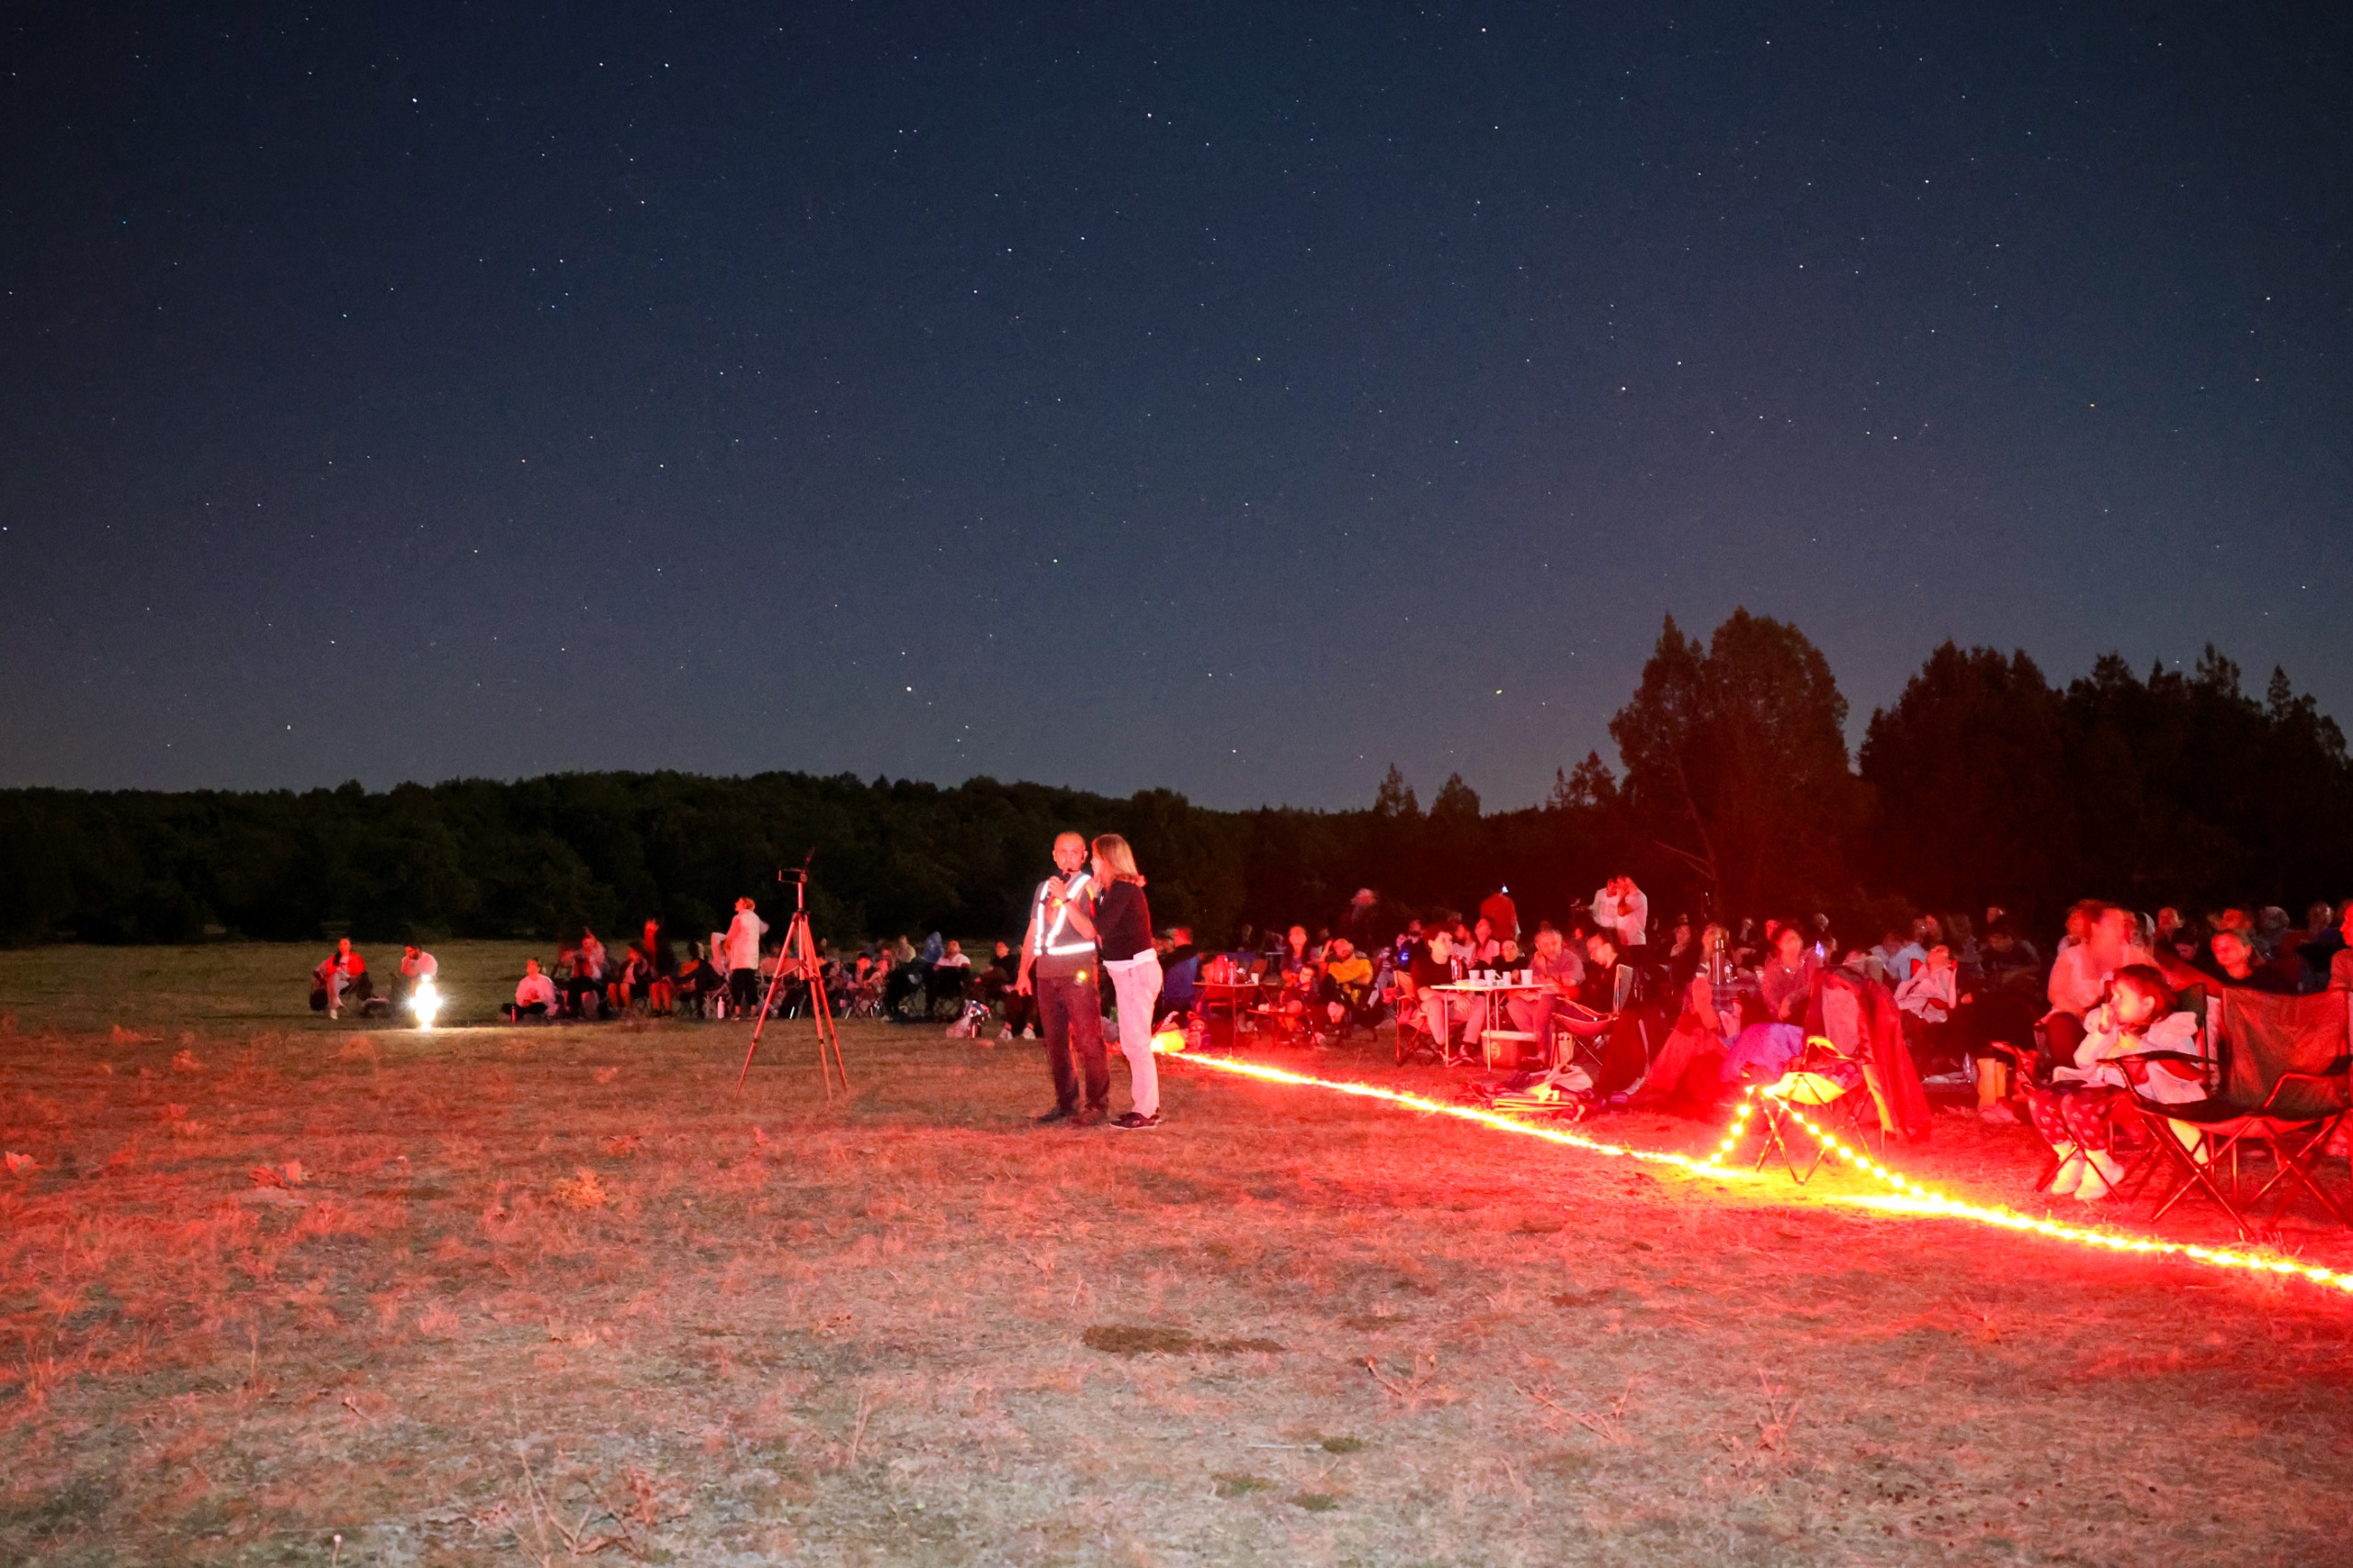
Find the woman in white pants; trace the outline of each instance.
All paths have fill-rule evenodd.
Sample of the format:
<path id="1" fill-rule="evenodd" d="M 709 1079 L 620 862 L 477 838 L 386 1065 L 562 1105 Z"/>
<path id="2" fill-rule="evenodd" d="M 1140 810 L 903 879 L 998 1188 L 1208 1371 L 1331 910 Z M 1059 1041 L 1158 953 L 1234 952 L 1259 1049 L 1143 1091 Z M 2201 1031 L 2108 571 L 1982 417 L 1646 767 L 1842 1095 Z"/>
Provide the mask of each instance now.
<path id="1" fill-rule="evenodd" d="M 1162 969 L 1153 941 L 1153 928 L 1142 877 L 1128 842 L 1118 835 L 1102 835 L 1092 842 L 1094 881 L 1098 892 L 1092 920 L 1102 965 L 1114 988 L 1120 1043 L 1131 1068 L 1131 1109 L 1111 1123 L 1123 1131 L 1152 1128 L 1160 1122 L 1155 1063 L 1151 1044 L 1154 1009 L 1163 983 Z"/>

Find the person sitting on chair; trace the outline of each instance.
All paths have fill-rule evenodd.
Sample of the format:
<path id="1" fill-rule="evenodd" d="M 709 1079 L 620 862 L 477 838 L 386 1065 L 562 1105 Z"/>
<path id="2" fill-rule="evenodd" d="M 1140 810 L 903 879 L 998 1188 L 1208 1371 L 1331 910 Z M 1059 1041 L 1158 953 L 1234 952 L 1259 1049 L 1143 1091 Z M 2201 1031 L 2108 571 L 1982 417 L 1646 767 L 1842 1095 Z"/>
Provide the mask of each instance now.
<path id="1" fill-rule="evenodd" d="M 1506 1009 L 1514 1029 L 1534 1036 L 1538 1050 L 1549 1055 L 1552 1018 L 1561 1000 L 1576 1000 L 1586 968 L 1581 959 L 1568 949 L 1560 932 L 1548 925 L 1536 933 L 1534 951 L 1527 964 L 1531 981 L 1539 989 L 1532 993 L 1515 993 L 1506 999 Z"/>
<path id="2" fill-rule="evenodd" d="M 1443 925 L 1434 925 L 1414 956 L 1410 972 L 1426 1027 L 1446 1055 L 1452 1055 L 1456 1028 L 1468 1024 L 1472 1010 L 1472 998 L 1460 994 L 1438 991 L 1436 987 L 1453 984 L 1461 977 L 1461 965 L 1453 954 L 1451 937 Z"/>
<path id="3" fill-rule="evenodd" d="M 1629 1103 L 1643 1108 L 1688 1108 L 1700 1115 L 1711 1109 L 1723 1098 L 1727 1085 L 1722 1070 L 1726 1059 L 1725 1025 L 1715 1006 L 1713 988 L 1704 969 L 1695 971 L 1683 986 L 1683 1006 L 1665 1042 Z"/>
<path id="4" fill-rule="evenodd" d="M 1202 956 L 1195 946 L 1190 926 L 1171 926 L 1167 932 L 1168 948 L 1162 955 L 1164 979 L 1154 1023 L 1178 1013 L 1190 1013 L 1197 1002 Z"/>
<path id="5" fill-rule="evenodd" d="M 1636 1014 L 1641 998 L 1641 970 L 1626 962 L 1612 935 L 1598 930 L 1586 937 L 1586 965 L 1577 1001 L 1590 1012 L 1614 1018 L 1600 1044 L 1602 1062 L 1594 1086 L 1606 1096 L 1632 1086 L 1647 1068 L 1647 1049 Z"/>
<path id="6" fill-rule="evenodd" d="M 1285 970 L 1272 1001 L 1265 1006 L 1282 1039 L 1292 1040 L 1304 1031 L 1311 1044 L 1321 1046 L 1325 1039 L 1321 1024 L 1321 966 L 1311 960 Z"/>
<path id="7" fill-rule="evenodd" d="M 1802 1026 L 1820 963 L 1808 948 L 1803 928 L 1794 923 L 1781 925 L 1775 933 L 1773 955 L 1759 972 L 1759 990 L 1772 1022 Z"/>
<path id="8" fill-rule="evenodd" d="M 1958 1016 L 1964 1004 L 1974 999 L 1961 987 L 1957 965 L 1949 947 L 1940 944 L 1927 950 L 1923 960 L 1893 991 L 1909 1047 L 1923 1073 L 1945 1071 L 1966 1054 L 1959 1039 Z"/>
<path id="9" fill-rule="evenodd" d="M 1018 971 L 1018 960 L 1010 944 L 1001 939 L 995 943 L 992 962 L 983 971 L 975 983 L 978 998 L 999 1009 L 1004 1021 L 997 1039 L 1011 1040 L 1017 1034 L 1026 1039 L 1035 1039 L 1034 998 L 1015 989 Z"/>
<path id="10" fill-rule="evenodd" d="M 726 982 L 714 964 L 705 958 L 701 949 L 691 950 L 669 982 L 674 1009 L 681 1003 L 699 1016 L 708 1016 L 710 997 L 725 989 Z"/>
<path id="11" fill-rule="evenodd" d="M 2239 929 L 2226 927 L 2214 931 L 2210 942 L 2220 983 L 2224 987 L 2283 994 L 2293 993 L 2295 986 L 2274 967 L 2258 961 L 2258 954 L 2247 936 Z"/>
<path id="12" fill-rule="evenodd" d="M 1354 943 L 1345 936 L 1331 937 L 1323 973 L 1323 997 L 1325 1017 L 1336 1029 L 1344 1030 L 1355 1023 L 1370 1024 L 1374 968 L 1370 959 L 1356 951 Z"/>
<path id="13" fill-rule="evenodd" d="M 1597 930 L 1586 937 L 1586 960 L 1576 999 L 1594 1013 L 1608 1015 L 1620 1012 L 1620 972 L 1626 967 L 1613 935 Z"/>
<path id="14" fill-rule="evenodd" d="M 2198 1056 L 2195 1014 L 2177 1008 L 2175 993 L 2154 966 L 2135 964 L 2118 970 L 2108 983 L 2106 998 L 2085 1015 L 2086 1029 L 2073 1062 L 2055 1067 L 2047 1085 L 2028 1089 L 2027 1098 L 2035 1126 L 2061 1162 L 2048 1190 L 2090 1203 L 2107 1196 L 2123 1172 L 2108 1151 L 2108 1122 L 2120 1098 L 2135 1090 L 2144 1098 L 2169 1105 L 2196 1103 L 2208 1097 Z"/>

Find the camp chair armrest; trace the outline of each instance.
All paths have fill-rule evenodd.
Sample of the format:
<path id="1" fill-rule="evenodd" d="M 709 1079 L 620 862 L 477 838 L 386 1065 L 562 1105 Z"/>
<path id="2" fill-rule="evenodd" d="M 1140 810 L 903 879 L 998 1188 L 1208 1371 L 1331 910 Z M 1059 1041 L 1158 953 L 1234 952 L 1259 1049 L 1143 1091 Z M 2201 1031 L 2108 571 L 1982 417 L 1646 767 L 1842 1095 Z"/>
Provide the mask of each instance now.
<path id="1" fill-rule="evenodd" d="M 2118 1053 L 2104 1060 L 2112 1062 L 2133 1061 L 2147 1062 L 2175 1062 L 2196 1064 L 2203 1068 L 2207 1059 L 2191 1053 L 2167 1051 L 2154 1051 L 2142 1052 Z"/>
<path id="2" fill-rule="evenodd" d="M 2346 1113 L 2347 1107 L 2341 1104 L 2333 1109 L 2315 1112 L 2295 1112 L 2283 1115 L 2274 1109 L 2283 1091 L 2292 1085 L 2318 1085 L 2343 1089 L 2346 1085 L 2346 1074 L 2340 1071 L 2317 1074 L 2290 1071 L 2279 1074 L 2261 1106 L 2254 1109 L 2250 1114 L 2301 1123 L 2319 1122 Z"/>

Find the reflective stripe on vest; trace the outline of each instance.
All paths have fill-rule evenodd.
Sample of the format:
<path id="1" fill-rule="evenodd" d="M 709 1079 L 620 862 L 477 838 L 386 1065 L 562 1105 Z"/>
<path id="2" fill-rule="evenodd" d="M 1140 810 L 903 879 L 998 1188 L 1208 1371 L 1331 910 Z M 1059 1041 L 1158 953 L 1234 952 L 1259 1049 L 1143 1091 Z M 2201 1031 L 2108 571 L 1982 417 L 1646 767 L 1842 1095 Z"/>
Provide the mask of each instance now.
<path id="1" fill-rule="evenodd" d="M 1050 930 L 1042 925 L 1042 915 L 1046 884 L 1040 884 L 1034 900 L 1032 928 L 1037 934 L 1032 948 L 1033 955 L 1071 956 L 1093 952 L 1097 945 L 1091 941 L 1074 944 L 1058 944 L 1056 940 L 1062 934 L 1072 897 L 1086 889 L 1091 880 L 1087 873 L 1078 873 L 1074 881 L 1066 887 L 1064 906 L 1057 914 Z"/>

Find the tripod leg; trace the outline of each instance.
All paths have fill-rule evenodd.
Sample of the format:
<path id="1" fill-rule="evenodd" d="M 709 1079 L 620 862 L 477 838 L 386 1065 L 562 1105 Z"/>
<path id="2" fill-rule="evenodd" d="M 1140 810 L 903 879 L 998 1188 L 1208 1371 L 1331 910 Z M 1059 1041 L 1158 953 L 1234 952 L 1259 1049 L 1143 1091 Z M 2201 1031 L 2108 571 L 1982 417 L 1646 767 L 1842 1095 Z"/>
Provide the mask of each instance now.
<path id="1" fill-rule="evenodd" d="M 828 1099 L 832 1096 L 834 1077 L 838 1074 L 842 1090 L 847 1094 L 849 1084 L 842 1057 L 837 1030 L 828 1003 L 820 987 L 814 994 L 813 1011 L 820 1062 L 821 1078 L 824 1084 Z M 830 1045 L 830 1061 L 827 1053 Z"/>
<path id="2" fill-rule="evenodd" d="M 766 1022 L 772 1007 L 777 992 L 786 978 L 787 967 L 781 955 L 769 986 L 764 994 L 735 1090 L 740 1094 L 745 1081 Z"/>

